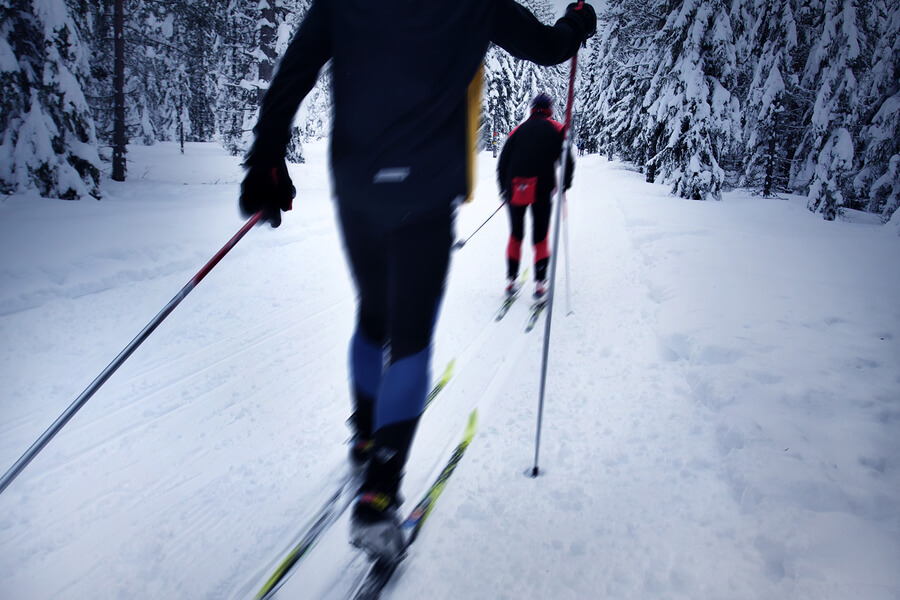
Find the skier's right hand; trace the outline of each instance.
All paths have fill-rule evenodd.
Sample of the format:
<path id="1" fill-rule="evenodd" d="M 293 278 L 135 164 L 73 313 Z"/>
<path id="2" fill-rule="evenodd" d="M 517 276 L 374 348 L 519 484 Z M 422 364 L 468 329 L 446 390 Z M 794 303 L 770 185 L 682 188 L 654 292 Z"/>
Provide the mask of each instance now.
<path id="1" fill-rule="evenodd" d="M 281 212 L 291 210 L 296 191 L 289 176 L 285 162 L 281 160 L 280 164 L 257 164 L 249 165 L 242 184 L 239 202 L 241 212 L 246 219 L 262 209 L 263 213 L 262 219 L 275 228 L 281 224 Z"/>

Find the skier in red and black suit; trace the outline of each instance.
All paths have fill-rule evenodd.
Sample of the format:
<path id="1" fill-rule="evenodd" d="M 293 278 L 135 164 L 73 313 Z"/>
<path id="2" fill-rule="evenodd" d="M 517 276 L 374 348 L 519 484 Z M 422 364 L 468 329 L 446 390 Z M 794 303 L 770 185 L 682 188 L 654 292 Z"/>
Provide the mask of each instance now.
<path id="1" fill-rule="evenodd" d="M 544 25 L 514 0 L 427 0 L 413 3 L 372 0 L 314 0 L 282 59 L 262 103 L 254 141 L 244 163 L 248 170 L 241 187 L 240 208 L 247 217 L 263 209 L 265 220 L 275 227 L 292 204 L 293 188 L 284 160 L 295 113 L 325 64 L 331 60 L 333 112 L 330 153 L 337 216 L 357 293 L 356 329 L 350 341 L 349 360 L 354 407 L 351 423 L 354 432 L 353 459 L 364 465 L 365 475 L 351 518 L 351 540 L 374 555 L 391 558 L 401 551 L 404 539 L 398 525 L 399 489 L 407 457 L 431 381 L 432 340 L 448 271 L 456 207 L 470 195 L 481 102 L 481 64 L 491 41 L 515 56 L 547 66 L 567 61 L 596 30 L 596 16 L 592 6 L 571 4 L 554 26 Z"/>
<path id="2" fill-rule="evenodd" d="M 540 93 L 532 100 L 530 117 L 510 133 L 499 158 L 497 175 L 502 197 L 508 202 L 511 230 L 506 250 L 507 268 L 507 294 L 515 293 L 524 235 L 525 214 L 530 205 L 532 217 L 532 238 L 534 251 L 535 277 L 534 297 L 539 300 L 545 297 L 547 290 L 546 278 L 550 254 L 548 235 L 551 213 L 551 197 L 556 188 L 556 163 L 561 156 L 564 133 L 562 124 L 552 119 L 553 113 L 552 99 L 546 93 Z M 572 154 L 568 152 L 564 187 L 567 191 L 571 186 L 574 164 Z"/>

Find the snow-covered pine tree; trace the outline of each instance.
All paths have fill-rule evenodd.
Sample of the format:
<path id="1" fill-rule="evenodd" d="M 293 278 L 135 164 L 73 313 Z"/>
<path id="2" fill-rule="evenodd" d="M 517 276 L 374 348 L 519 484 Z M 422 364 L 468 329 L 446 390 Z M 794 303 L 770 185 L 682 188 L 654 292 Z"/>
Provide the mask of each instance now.
<path id="1" fill-rule="evenodd" d="M 220 63 L 219 125 L 225 147 L 234 155 L 244 154 L 252 139 L 252 131 L 262 99 L 274 74 L 279 58 L 284 52 L 294 31 L 309 8 L 310 0 L 287 2 L 283 0 L 229 0 L 227 11 L 227 24 L 223 37 L 223 51 Z M 290 162 L 303 162 L 301 128 L 294 127 L 286 158 Z M 303 103 L 309 105 L 309 98 Z"/>
<path id="2" fill-rule="evenodd" d="M 327 136 L 331 130 L 332 99 L 331 94 L 331 68 L 329 62 L 323 68 L 315 85 L 306 97 L 300 107 L 294 121 L 293 143 L 301 148 L 298 142 L 321 139 Z M 293 1 L 289 3 L 291 10 L 280 25 L 277 48 L 279 56 L 283 55 L 290 40 L 311 5 L 311 0 L 303 0 L 299 2 Z M 294 162 L 303 162 L 301 154 Z"/>
<path id="3" fill-rule="evenodd" d="M 100 160 L 97 151 L 94 123 L 83 92 L 85 83 L 89 76 L 88 52 L 82 42 L 79 28 L 64 0 L 12 0 L 2 8 L 0 59 L 0 70 L 4 85 L 0 94 L 0 123 L 3 127 L 0 145 L 0 189 L 7 193 L 36 187 L 42 196 L 73 199 L 89 195 L 99 197 Z"/>
<path id="4" fill-rule="evenodd" d="M 112 137 L 113 83 L 114 54 L 113 31 L 113 2 L 106 2 L 90 7 L 88 16 L 91 20 L 87 42 L 90 53 L 91 76 L 86 82 L 84 92 L 94 118 L 96 134 L 100 144 L 110 145 Z"/>
<path id="5" fill-rule="evenodd" d="M 191 139 L 193 129 L 189 110 L 191 94 L 191 61 L 184 38 L 184 20 L 179 16 L 180 4 L 175 4 L 169 8 L 154 2 L 147 2 L 145 12 L 140 21 L 145 33 L 141 38 L 143 44 L 134 54 L 145 57 L 142 64 L 147 74 L 143 81 L 144 92 L 149 102 L 150 121 L 159 140 L 179 142 L 183 153 L 185 141 Z"/>
<path id="6" fill-rule="evenodd" d="M 114 0 L 113 21 L 114 66 L 113 71 L 113 134 L 111 178 L 116 181 L 125 181 L 126 173 L 126 156 L 127 138 L 125 118 L 126 113 L 125 100 L 125 71 L 124 0 Z"/>
<path id="7" fill-rule="evenodd" d="M 309 113 L 321 115 L 323 109 L 328 112 L 327 122 L 330 126 L 330 89 L 326 94 L 324 86 L 330 81 L 320 78 L 313 89 L 306 97 L 292 123 L 291 137 L 286 152 L 286 161 L 296 163 L 305 163 L 303 152 L 302 143 L 305 137 L 305 124 L 315 120 L 308 119 Z M 277 0 L 277 4 L 282 9 L 277 14 L 276 30 L 277 34 L 274 41 L 274 54 L 279 57 L 283 55 L 295 31 L 311 6 L 311 0 L 303 0 L 299 2 L 285 2 L 285 0 Z M 274 73 L 269 73 L 265 81 L 266 89 Z M 284 10 L 290 4 L 290 10 Z"/>
<path id="8" fill-rule="evenodd" d="M 868 13 L 865 28 L 876 41 L 872 52 L 865 55 L 866 62 L 870 65 L 860 77 L 860 94 L 866 103 L 862 129 L 858 137 L 858 144 L 865 149 L 859 153 L 858 171 L 853 181 L 855 191 L 867 211 L 881 214 L 886 222 L 900 206 L 900 3 L 889 3 L 878 0 L 873 3 L 873 9 Z"/>
<path id="9" fill-rule="evenodd" d="M 252 84 L 257 80 L 257 59 L 252 52 L 257 46 L 259 14 L 259 2 L 255 0 L 231 0 L 227 8 L 226 23 L 221 46 L 223 50 L 222 58 L 219 64 L 218 125 L 225 149 L 233 156 L 243 155 L 249 144 L 251 130 L 258 107 L 259 89 Z"/>
<path id="10" fill-rule="evenodd" d="M 575 96 L 573 110 L 574 140 L 578 143 L 586 143 L 592 140 L 596 140 L 600 133 L 602 118 L 606 113 L 600 106 L 600 99 L 603 89 L 596 78 L 599 71 L 599 55 L 601 42 L 606 36 L 607 28 L 601 25 L 599 35 L 588 41 L 588 50 L 579 59 L 580 66 L 576 78 L 578 92 Z"/>
<path id="11" fill-rule="evenodd" d="M 695 199 L 719 199 L 725 179 L 725 173 L 721 164 L 735 149 L 740 137 L 741 112 L 738 99 L 729 91 L 735 89 L 738 72 L 737 58 L 728 6 L 724 0 L 684 0 L 667 18 L 664 25 L 654 38 L 646 59 L 654 68 L 653 77 L 643 103 L 647 110 L 647 119 L 638 138 L 648 149 L 649 156 L 646 162 L 648 176 L 658 169 L 663 179 L 672 184 L 675 195 Z M 652 5 L 659 13 L 668 4 L 665 0 L 660 0 Z"/>
<path id="12" fill-rule="evenodd" d="M 856 0 L 825 0 L 819 30 L 820 34 L 810 51 L 802 81 L 803 85 L 816 90 L 810 126 L 798 150 L 799 163 L 794 178 L 795 184 L 804 189 L 808 184 L 807 205 L 810 210 L 821 214 L 827 220 L 833 220 L 845 202 L 847 193 L 852 191 L 849 185 L 854 161 L 855 147 L 852 133 L 856 128 L 859 111 L 858 80 L 857 71 L 860 65 L 862 39 L 860 33 Z"/>
<path id="13" fill-rule="evenodd" d="M 175 16 L 170 6 L 150 0 L 129 0 L 126 15 L 126 128 L 129 141 L 149 145 L 161 140 L 169 141 L 178 139 L 178 107 L 184 90 L 188 84 L 186 78 L 188 58 L 184 49 L 177 46 L 175 35 Z"/>
<path id="14" fill-rule="evenodd" d="M 304 141 L 323 139 L 331 132 L 331 109 L 332 105 L 331 90 L 331 71 L 330 62 L 322 68 L 319 79 L 314 87 L 304 100 L 295 118 L 294 127 Z"/>
<path id="15" fill-rule="evenodd" d="M 754 0 L 751 8 L 752 24 L 743 45 L 750 52 L 748 68 L 752 74 L 744 103 L 745 124 L 743 170 L 740 182 L 741 186 L 761 187 L 764 197 L 770 197 L 776 189 L 786 190 L 790 166 L 788 155 L 798 146 L 800 129 L 785 116 L 792 101 L 790 96 L 797 87 L 799 80 L 791 57 L 797 55 L 799 40 L 795 15 L 797 0 Z"/>
<path id="16" fill-rule="evenodd" d="M 583 124 L 585 135 L 593 136 L 606 151 L 639 165 L 648 181 L 664 180 L 672 184 L 674 193 L 684 197 L 701 199 L 718 198 L 725 181 L 724 164 L 738 163 L 741 119 L 739 98 L 736 94 L 740 73 L 736 33 L 731 22 L 732 14 L 742 15 L 741 3 L 721 0 L 658 0 L 649 3 L 636 0 L 610 0 L 608 8 L 601 16 L 603 23 L 597 41 L 597 61 L 583 77 L 593 77 L 596 99 L 586 106 Z"/>
<path id="17" fill-rule="evenodd" d="M 493 142 L 498 150 L 517 123 L 514 110 L 516 94 L 514 87 L 515 78 L 514 59 L 500 47 L 492 45 L 485 58 L 485 91 L 483 109 L 485 144 L 489 148 Z"/>
<path id="18" fill-rule="evenodd" d="M 518 124 L 525 120 L 529 115 L 530 102 L 540 92 L 548 93 L 554 99 L 554 107 L 558 116 L 560 100 L 558 96 L 552 93 L 545 87 L 544 80 L 536 65 L 527 61 L 519 60 L 514 60 L 513 64 L 515 71 L 515 83 L 513 87 L 515 95 L 512 99 L 512 108 L 513 122 Z"/>
<path id="19" fill-rule="evenodd" d="M 180 15 L 183 8 L 182 3 L 162 3 L 151 0 L 124 0 L 124 118 L 126 143 L 152 144 L 158 141 L 184 140 L 182 135 L 191 131 L 187 106 L 190 93 L 189 79 L 190 59 L 179 27 L 183 27 Z M 91 44 L 91 66 L 92 76 L 87 89 L 101 144 L 108 146 L 112 145 L 114 129 L 113 116 L 113 38 L 113 12 L 111 3 L 90 4 L 94 22 Z"/>
<path id="20" fill-rule="evenodd" d="M 181 8 L 176 14 L 176 31 L 188 61 L 187 68 L 188 87 L 185 96 L 187 112 L 190 119 L 190 131 L 188 141 L 211 141 L 216 137 L 215 112 L 217 90 L 216 81 L 216 73 L 218 46 L 225 23 L 225 10 L 227 6 L 227 0 L 201 0 L 181 1 Z"/>
<path id="21" fill-rule="evenodd" d="M 884 0 L 733 0 L 727 5 L 696 0 L 657 1 L 611 0 L 602 14 L 599 33 L 591 43 L 597 59 L 588 63 L 580 81 L 591 84 L 583 97 L 580 136 L 598 141 L 608 152 L 642 167 L 650 181 L 658 179 L 657 167 L 665 180 L 673 181 L 693 172 L 690 162 L 717 161 L 720 170 L 710 169 L 710 190 L 714 193 L 716 177 L 740 164 L 744 185 L 761 186 L 764 193 L 785 188 L 811 196 L 810 207 L 833 219 L 841 200 L 883 215 L 886 221 L 897 209 L 900 169 L 900 5 Z M 675 193 L 696 192 L 696 186 L 676 184 Z M 743 128 L 741 145 L 734 144 L 739 126 Z"/>
<path id="22" fill-rule="evenodd" d="M 27 189 L 31 184 L 31 176 L 25 168 L 16 169 L 16 148 L 20 129 L 30 101 L 30 90 L 34 76 L 33 67 L 42 51 L 42 36 L 38 30 L 35 17 L 20 10 L 19 3 L 0 5 L 0 133 L 0 193 L 10 194 L 20 189 Z"/>
<path id="23" fill-rule="evenodd" d="M 647 118 L 643 101 L 650 83 L 649 64 L 645 59 L 652 36 L 664 23 L 665 12 L 653 13 L 643 0 L 611 0 L 606 11 L 601 13 L 598 34 L 589 43 L 590 51 L 587 63 L 581 72 L 584 101 L 579 129 L 581 137 L 590 145 L 596 144 L 601 152 L 627 160 L 643 167 L 647 159 L 647 148 L 638 141 L 643 125 Z"/>

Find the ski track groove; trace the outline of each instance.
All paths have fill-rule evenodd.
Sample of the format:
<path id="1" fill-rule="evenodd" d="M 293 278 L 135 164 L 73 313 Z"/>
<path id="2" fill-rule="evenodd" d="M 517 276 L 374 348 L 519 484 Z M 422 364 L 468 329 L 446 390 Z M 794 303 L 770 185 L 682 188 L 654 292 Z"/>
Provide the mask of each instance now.
<path id="1" fill-rule="evenodd" d="M 334 322 L 330 321 L 324 326 L 318 321 L 313 321 L 323 315 L 337 312 L 339 308 L 345 308 L 351 301 L 345 300 L 321 309 L 299 320 L 293 320 L 288 327 L 271 331 L 272 326 L 284 320 L 285 315 L 298 312 L 297 308 L 282 308 L 269 314 L 263 321 L 252 324 L 230 333 L 228 337 L 212 343 L 190 354 L 192 364 L 199 358 L 204 358 L 207 354 L 217 357 L 206 366 L 211 367 L 227 361 L 232 358 L 239 356 L 266 343 L 287 335 L 307 324 L 311 321 L 320 325 L 321 329 L 334 327 Z M 157 364 L 136 374 L 135 378 L 142 376 L 149 376 L 176 363 L 185 361 L 184 355 Z M 243 346 L 239 350 L 229 353 L 223 353 L 221 349 L 233 347 L 235 339 L 242 339 L 264 330 L 264 335 L 255 335 Z"/>
<path id="2" fill-rule="evenodd" d="M 186 376 L 175 377 L 169 382 L 154 388 L 148 394 L 141 394 L 141 398 L 154 394 L 161 393 L 182 383 L 197 378 L 206 372 L 231 361 L 263 346 L 267 346 L 276 340 L 289 336 L 313 319 L 326 314 L 336 312 L 338 308 L 344 308 L 349 301 L 345 301 L 317 311 L 315 314 L 293 322 L 285 328 L 274 329 L 270 326 L 282 320 L 283 316 L 294 309 L 282 309 L 268 318 L 266 322 L 250 326 L 232 333 L 229 337 L 205 346 L 187 355 L 180 356 L 155 365 L 134 375 L 132 381 L 142 378 L 154 379 L 152 375 L 165 371 L 175 364 L 182 363 L 193 365 L 200 363 L 205 365 Z M 236 350 L 223 353 L 223 349 L 234 348 L 235 340 L 242 339 L 262 330 L 262 335 L 254 335 Z M 334 320 L 316 321 L 320 330 L 330 330 L 337 326 Z M 317 336 L 309 335 L 303 339 L 310 339 Z M 316 356 L 311 362 L 321 358 Z"/>
<path id="3" fill-rule="evenodd" d="M 120 291 L 124 285 L 142 285 L 160 280 L 181 278 L 182 286 L 189 282 L 199 269 L 215 254 L 217 247 L 211 244 L 208 253 L 194 252 L 192 258 L 182 258 L 181 245 L 176 246 L 156 246 L 133 252 L 105 249 L 82 256 L 71 269 L 58 267 L 36 267 L 55 286 L 39 288 L 8 297 L 0 296 L 0 318 L 40 308 L 48 303 L 61 300 L 75 300 L 115 290 Z M 333 226 L 329 219 L 319 219 L 314 223 L 309 220 L 302 236 L 298 233 L 291 233 L 285 236 L 256 236 L 253 242 L 244 245 L 270 249 L 288 249 L 294 246 L 312 245 L 333 234 Z M 67 276 L 70 271 L 89 272 L 96 269 L 96 265 L 112 265 L 121 267 L 104 269 L 104 275 L 90 280 L 67 282 Z M 29 276 L 29 270 L 1 270 L 0 281 L 16 282 Z M 148 261 L 146 265 L 135 268 L 134 263 L 144 259 Z M 159 257 L 173 257 L 162 262 Z"/>
<path id="4" fill-rule="evenodd" d="M 68 432 L 79 435 L 88 430 L 113 430 L 115 434 L 91 438 L 91 442 L 63 458 L 43 472 L 37 479 L 50 477 L 105 448 L 110 444 L 139 432 L 151 429 L 163 420 L 205 403 L 209 398 L 215 398 L 221 389 L 233 385 L 230 377 L 206 377 L 222 366 L 228 367 L 235 359 L 262 347 L 272 347 L 272 342 L 290 335 L 314 319 L 323 331 L 339 327 L 339 321 L 332 319 L 321 319 L 322 315 L 334 313 L 348 304 L 348 300 L 324 308 L 295 322 L 283 329 L 271 330 L 269 326 L 294 309 L 283 309 L 270 317 L 266 323 L 247 327 L 239 333 L 246 334 L 265 330 L 265 334 L 257 336 L 237 351 L 229 353 L 222 352 L 222 348 L 232 346 L 237 335 L 211 344 L 191 353 L 156 365 L 131 377 L 118 385 L 132 388 L 123 398 L 133 397 L 118 403 L 98 417 L 80 426 L 74 423 Z M 170 403 L 156 402 L 157 411 L 151 414 L 145 411 L 129 425 L 107 428 L 103 426 L 129 411 L 140 410 L 139 406 L 153 399 L 181 389 L 181 395 Z M 186 374 L 168 378 L 151 376 L 158 373 L 165 373 L 175 364 L 205 365 Z M 311 358 L 298 365 L 302 367 L 330 358 L 336 348 L 330 348 L 326 351 L 304 353 Z M 145 378 L 159 383 L 148 389 L 137 389 Z M 238 402 L 231 402 L 210 410 L 217 413 L 233 406 Z M 310 335 L 305 338 L 311 346 L 319 336 Z M 297 376 L 308 377 L 307 369 L 299 368 Z M 97 394 L 111 394 L 115 388 L 111 387 Z M 192 389 L 203 390 L 198 396 L 188 392 Z M 220 380 L 211 384 L 212 379 Z M 266 395 L 261 390 L 258 395 Z"/>

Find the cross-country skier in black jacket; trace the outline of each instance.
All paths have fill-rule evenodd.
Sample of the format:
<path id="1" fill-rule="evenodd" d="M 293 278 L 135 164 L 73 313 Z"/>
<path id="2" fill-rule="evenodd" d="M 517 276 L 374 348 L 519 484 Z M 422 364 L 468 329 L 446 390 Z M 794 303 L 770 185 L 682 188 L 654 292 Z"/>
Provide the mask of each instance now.
<path id="1" fill-rule="evenodd" d="M 520 261 L 526 211 L 531 207 L 535 273 L 535 300 L 542 300 L 547 295 L 546 279 L 550 253 L 548 235 L 551 213 L 551 197 L 556 187 L 556 162 L 561 156 L 564 133 L 562 124 L 552 119 L 553 113 L 552 99 L 546 93 L 540 93 L 532 100 L 530 117 L 510 133 L 499 158 L 497 174 L 502 197 L 507 201 L 511 230 L 506 250 L 507 270 L 507 281 L 506 292 L 512 294 L 516 292 L 516 282 Z M 575 164 L 570 151 L 567 155 L 564 189 L 570 188 Z"/>
<path id="2" fill-rule="evenodd" d="M 491 41 L 518 57 L 548 66 L 566 61 L 596 29 L 596 16 L 590 5 L 570 5 L 554 26 L 545 26 L 514 0 L 424 0 L 416 3 L 381 0 L 315 0 L 282 58 L 262 104 L 253 144 L 245 160 L 247 171 L 241 189 L 240 208 L 247 217 L 263 209 L 265 220 L 277 228 L 283 211 L 291 209 L 293 188 L 284 160 L 292 120 L 301 101 L 313 87 L 320 69 L 330 60 L 334 112 L 331 139 L 331 166 L 338 219 L 358 295 L 357 321 L 349 352 L 354 409 L 351 419 L 355 442 L 350 456 L 365 466 L 365 476 L 351 518 L 351 540 L 375 556 L 389 558 L 401 551 L 403 540 L 398 524 L 399 489 L 404 467 L 429 386 L 433 334 L 449 263 L 455 209 L 472 189 L 473 158 L 481 101 L 479 68 Z"/>

